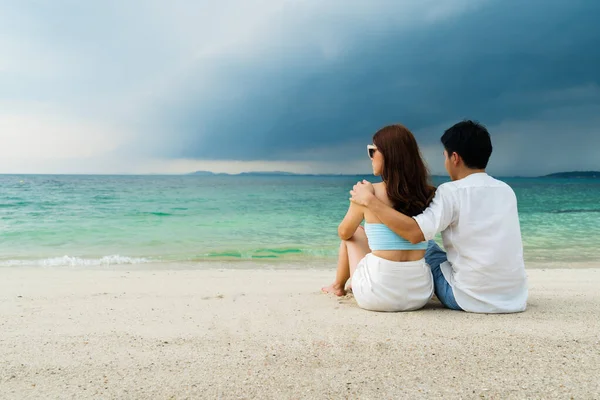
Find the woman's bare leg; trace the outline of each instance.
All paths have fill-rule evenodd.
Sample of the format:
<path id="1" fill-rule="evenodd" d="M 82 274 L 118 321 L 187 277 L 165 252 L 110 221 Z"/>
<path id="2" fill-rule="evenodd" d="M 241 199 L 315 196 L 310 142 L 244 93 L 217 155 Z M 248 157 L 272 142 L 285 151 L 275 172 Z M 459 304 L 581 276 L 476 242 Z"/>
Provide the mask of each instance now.
<path id="1" fill-rule="evenodd" d="M 354 273 L 358 264 L 367 254 L 371 252 L 371 251 L 368 245 L 368 240 L 364 230 L 361 225 L 357 230 L 351 239 L 346 242 L 348 258 L 350 273 L 350 278 Z"/>
<path id="2" fill-rule="evenodd" d="M 338 296 L 342 296 L 346 294 L 345 285 L 350 277 L 350 273 L 347 244 L 347 241 L 342 240 L 340 244 L 337 267 L 336 272 L 336 276 L 334 282 L 330 286 L 322 288 L 322 291 L 328 293 L 332 293 Z"/>
<path id="3" fill-rule="evenodd" d="M 347 281 L 351 278 L 356 268 L 358 263 L 364 256 L 370 252 L 366 235 L 363 228 L 359 227 L 353 236 L 348 240 L 342 241 L 340 245 L 335 281 L 329 286 L 322 288 L 322 291 L 328 293 L 332 293 L 338 296 L 342 296 L 346 294 L 345 286 Z"/>

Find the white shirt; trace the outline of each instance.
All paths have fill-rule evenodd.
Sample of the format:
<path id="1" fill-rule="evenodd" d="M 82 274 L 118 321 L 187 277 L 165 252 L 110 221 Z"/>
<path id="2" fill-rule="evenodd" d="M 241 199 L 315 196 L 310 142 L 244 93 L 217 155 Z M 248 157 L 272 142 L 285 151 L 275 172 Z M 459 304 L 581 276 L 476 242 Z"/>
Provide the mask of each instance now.
<path id="1" fill-rule="evenodd" d="M 465 311 L 484 313 L 504 313 L 525 311 L 528 296 L 527 279 L 524 266 L 522 243 L 516 197 L 510 186 L 483 173 L 476 173 L 459 180 L 442 184 L 438 188 L 432 202 L 424 212 L 414 218 L 422 231 L 426 240 L 432 240 L 437 233 L 441 232 L 448 261 L 441 264 L 442 273 L 452 288 L 456 302 Z"/>

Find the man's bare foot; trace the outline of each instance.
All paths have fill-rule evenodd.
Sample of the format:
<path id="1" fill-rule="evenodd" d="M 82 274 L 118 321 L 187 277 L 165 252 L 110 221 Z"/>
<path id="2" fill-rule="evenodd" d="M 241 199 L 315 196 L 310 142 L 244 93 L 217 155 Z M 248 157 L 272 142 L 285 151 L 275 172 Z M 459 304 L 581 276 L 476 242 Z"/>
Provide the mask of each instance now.
<path id="1" fill-rule="evenodd" d="M 336 295 L 337 296 L 343 296 L 347 293 L 346 292 L 343 287 L 335 283 L 332 284 L 326 287 L 324 287 L 320 290 L 324 293 L 331 293 Z"/>

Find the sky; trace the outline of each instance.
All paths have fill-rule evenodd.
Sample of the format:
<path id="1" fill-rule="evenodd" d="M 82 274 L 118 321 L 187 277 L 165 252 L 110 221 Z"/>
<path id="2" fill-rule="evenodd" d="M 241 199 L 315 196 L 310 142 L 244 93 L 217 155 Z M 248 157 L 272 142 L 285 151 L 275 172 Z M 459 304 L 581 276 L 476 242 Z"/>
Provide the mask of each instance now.
<path id="1" fill-rule="evenodd" d="M 536 175 L 569 170 L 600 170 L 600 24 L 600 2 L 593 0 L 278 0 L 164 1 L 150 0 L 56 1 L 0 0 L 0 173 L 184 173 L 200 170 L 235 173 L 245 171 L 284 171 L 304 173 L 366 173 L 371 170 L 365 147 L 379 127 L 401 122 L 414 133 L 433 174 L 444 174 L 440 137 L 447 128 L 464 118 L 478 120 L 488 128 L 495 148 L 487 171 L 496 175 Z"/>

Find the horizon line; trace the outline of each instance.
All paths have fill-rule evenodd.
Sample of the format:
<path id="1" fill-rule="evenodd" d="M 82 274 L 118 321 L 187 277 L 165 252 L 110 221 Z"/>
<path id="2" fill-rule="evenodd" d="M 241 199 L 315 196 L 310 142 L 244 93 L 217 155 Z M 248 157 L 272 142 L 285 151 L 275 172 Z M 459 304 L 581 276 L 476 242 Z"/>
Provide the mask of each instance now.
<path id="1" fill-rule="evenodd" d="M 371 172 L 349 174 L 345 173 L 299 173 L 283 171 L 247 171 L 236 173 L 217 172 L 207 171 L 196 171 L 185 173 L 4 173 L 0 172 L 0 176 L 246 176 L 250 175 L 265 176 L 322 176 L 333 177 L 372 176 Z M 531 178 L 552 177 L 553 175 L 570 174 L 596 174 L 600 175 L 600 171 L 588 170 L 578 170 L 574 171 L 562 171 L 554 172 L 542 175 L 492 175 L 504 178 Z M 449 178 L 448 174 L 430 174 L 431 177 Z"/>

